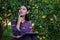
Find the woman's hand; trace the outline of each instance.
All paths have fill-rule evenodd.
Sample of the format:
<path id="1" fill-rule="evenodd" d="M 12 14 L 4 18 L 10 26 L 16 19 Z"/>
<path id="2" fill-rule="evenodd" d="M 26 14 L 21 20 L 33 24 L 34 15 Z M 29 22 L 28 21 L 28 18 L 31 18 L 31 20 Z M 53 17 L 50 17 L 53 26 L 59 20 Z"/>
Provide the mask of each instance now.
<path id="1" fill-rule="evenodd" d="M 10 35 L 14 38 L 16 38 L 16 36 L 12 35 Z"/>
<path id="2" fill-rule="evenodd" d="M 16 38 L 20 38 L 22 36 L 16 36 Z"/>
<path id="3" fill-rule="evenodd" d="M 21 18 L 19 14 L 18 21 L 19 23 L 22 22 L 23 18 L 22 16 Z"/>
<path id="4" fill-rule="evenodd" d="M 13 38 L 20 38 L 22 36 L 16 36 L 12 35 Z"/>

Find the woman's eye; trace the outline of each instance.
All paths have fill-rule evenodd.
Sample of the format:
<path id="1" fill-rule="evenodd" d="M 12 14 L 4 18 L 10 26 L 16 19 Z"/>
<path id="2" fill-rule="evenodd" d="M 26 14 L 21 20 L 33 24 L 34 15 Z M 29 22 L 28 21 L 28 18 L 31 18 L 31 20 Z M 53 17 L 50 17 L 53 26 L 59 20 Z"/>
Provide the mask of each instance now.
<path id="1" fill-rule="evenodd" d="M 25 10 L 24 8 L 23 10 Z"/>

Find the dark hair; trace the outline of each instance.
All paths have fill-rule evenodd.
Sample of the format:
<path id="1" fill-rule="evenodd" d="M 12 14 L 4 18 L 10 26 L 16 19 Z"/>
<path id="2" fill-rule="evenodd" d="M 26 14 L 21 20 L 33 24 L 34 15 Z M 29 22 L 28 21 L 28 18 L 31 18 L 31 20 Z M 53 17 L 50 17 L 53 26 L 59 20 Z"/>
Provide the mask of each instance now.
<path id="1" fill-rule="evenodd" d="M 25 16 L 25 20 L 28 21 L 29 21 L 29 14 L 26 14 Z"/>
<path id="2" fill-rule="evenodd" d="M 29 21 L 29 14 L 26 14 L 25 16 L 25 20 L 28 21 Z M 18 10 L 19 10 L 21 6 L 25 6 L 27 10 L 28 11 L 29 11 L 29 7 L 26 5 L 22 5 L 20 6 L 19 6 Z"/>

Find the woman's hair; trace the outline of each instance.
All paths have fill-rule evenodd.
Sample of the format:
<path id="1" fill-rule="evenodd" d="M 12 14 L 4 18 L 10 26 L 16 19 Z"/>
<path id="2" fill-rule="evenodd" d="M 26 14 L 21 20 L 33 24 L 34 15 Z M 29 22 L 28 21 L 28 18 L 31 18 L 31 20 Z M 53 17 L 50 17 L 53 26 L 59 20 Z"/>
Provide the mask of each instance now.
<path id="1" fill-rule="evenodd" d="M 27 11 L 29 11 L 29 7 L 26 5 L 22 5 L 20 6 L 19 6 L 18 10 L 19 10 L 21 6 L 22 6 L 26 7 Z M 25 16 L 25 20 L 28 21 L 29 21 L 29 14 L 26 14 Z"/>
<path id="2" fill-rule="evenodd" d="M 26 14 L 25 16 L 25 20 L 28 21 L 29 21 L 29 14 Z"/>

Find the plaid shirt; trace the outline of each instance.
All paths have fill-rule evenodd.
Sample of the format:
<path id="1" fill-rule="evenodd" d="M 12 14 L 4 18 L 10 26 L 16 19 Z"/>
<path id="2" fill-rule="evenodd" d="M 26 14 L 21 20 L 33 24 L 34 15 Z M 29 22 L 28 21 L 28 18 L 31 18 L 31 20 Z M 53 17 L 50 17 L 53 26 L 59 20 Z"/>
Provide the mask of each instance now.
<path id="1" fill-rule="evenodd" d="M 25 21 L 25 22 L 20 24 L 20 30 L 21 31 L 17 30 L 16 25 L 16 20 L 12 20 L 11 25 L 12 23 L 12 27 L 13 35 L 18 36 L 16 35 L 21 35 L 27 32 L 32 32 L 32 27 L 31 22 L 27 21 Z"/>

